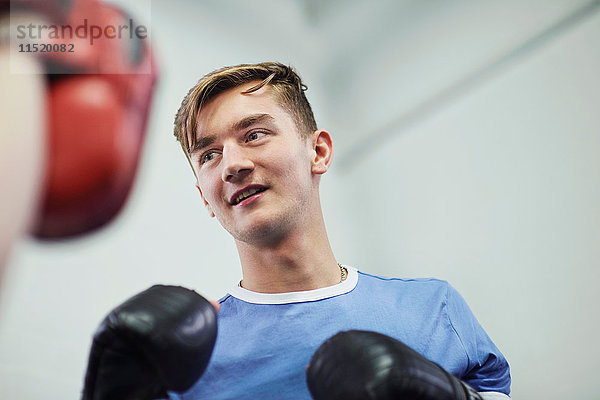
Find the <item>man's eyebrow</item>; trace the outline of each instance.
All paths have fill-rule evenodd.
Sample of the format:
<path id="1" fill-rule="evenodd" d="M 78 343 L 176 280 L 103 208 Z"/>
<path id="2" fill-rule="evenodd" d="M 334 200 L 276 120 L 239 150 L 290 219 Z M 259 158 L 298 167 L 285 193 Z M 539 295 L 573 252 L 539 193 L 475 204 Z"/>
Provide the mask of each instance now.
<path id="1" fill-rule="evenodd" d="M 257 123 L 266 121 L 267 120 L 275 120 L 271 115 L 263 113 L 259 114 L 254 114 L 244 118 L 242 120 L 235 122 L 232 126 L 232 130 L 243 130 Z"/>
<path id="2" fill-rule="evenodd" d="M 215 142 L 216 138 L 213 136 L 207 136 L 199 139 L 196 142 L 192 148 L 190 152 L 191 153 L 197 152 L 201 150 L 206 147 L 210 146 L 211 144 Z"/>
<path id="3" fill-rule="evenodd" d="M 257 123 L 262 122 L 269 120 L 275 120 L 271 115 L 264 113 L 254 114 L 246 117 L 236 122 L 232 126 L 232 130 L 243 130 Z M 216 140 L 216 136 L 206 136 L 197 140 L 190 152 L 191 153 L 197 152 L 213 144 Z"/>

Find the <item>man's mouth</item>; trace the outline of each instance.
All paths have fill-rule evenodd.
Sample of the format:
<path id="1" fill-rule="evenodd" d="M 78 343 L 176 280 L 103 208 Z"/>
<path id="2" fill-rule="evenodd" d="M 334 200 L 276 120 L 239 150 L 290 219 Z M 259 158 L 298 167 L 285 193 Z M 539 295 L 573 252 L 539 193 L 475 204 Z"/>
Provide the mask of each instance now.
<path id="1" fill-rule="evenodd" d="M 237 192 L 232 196 L 230 201 L 232 205 L 236 205 L 240 203 L 246 199 L 258 193 L 265 191 L 267 188 L 262 186 L 254 185 L 256 186 L 251 186 L 243 189 Z"/>

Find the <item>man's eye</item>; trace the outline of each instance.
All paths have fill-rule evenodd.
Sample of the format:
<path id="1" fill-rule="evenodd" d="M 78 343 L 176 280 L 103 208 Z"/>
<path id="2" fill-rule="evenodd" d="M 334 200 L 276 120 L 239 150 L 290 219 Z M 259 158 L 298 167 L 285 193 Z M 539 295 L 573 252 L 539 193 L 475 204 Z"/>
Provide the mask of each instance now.
<path id="1" fill-rule="evenodd" d="M 200 160 L 201 164 L 203 164 L 213 159 L 216 155 L 216 153 L 212 151 L 205 153 L 201 156 Z"/>
<path id="2" fill-rule="evenodd" d="M 252 141 L 256 140 L 265 135 L 266 135 L 266 133 L 261 131 L 253 131 L 255 132 L 250 132 L 247 136 L 246 141 Z"/>

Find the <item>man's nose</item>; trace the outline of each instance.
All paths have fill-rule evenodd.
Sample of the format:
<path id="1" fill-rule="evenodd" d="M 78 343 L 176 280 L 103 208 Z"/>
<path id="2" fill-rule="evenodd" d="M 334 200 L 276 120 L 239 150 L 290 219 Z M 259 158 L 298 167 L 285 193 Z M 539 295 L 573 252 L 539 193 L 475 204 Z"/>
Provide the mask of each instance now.
<path id="1" fill-rule="evenodd" d="M 243 178 L 249 174 L 254 169 L 254 165 L 253 163 L 246 153 L 243 148 L 236 144 L 226 144 L 223 149 L 222 159 L 223 165 L 222 180 L 226 182 L 233 182 Z"/>

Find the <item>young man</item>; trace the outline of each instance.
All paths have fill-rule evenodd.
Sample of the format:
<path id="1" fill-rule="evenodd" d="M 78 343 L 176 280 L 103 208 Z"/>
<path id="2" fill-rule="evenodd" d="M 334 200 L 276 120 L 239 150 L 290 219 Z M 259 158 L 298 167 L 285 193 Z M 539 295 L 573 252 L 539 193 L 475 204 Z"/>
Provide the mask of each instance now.
<path id="1" fill-rule="evenodd" d="M 338 263 L 328 242 L 319 197 L 319 179 L 332 163 L 333 146 L 331 134 L 317 127 L 300 78 L 291 68 L 276 62 L 222 68 L 203 77 L 184 98 L 175 120 L 175 133 L 197 177 L 197 186 L 206 209 L 234 238 L 242 264 L 243 280 L 220 300 L 219 332 L 212 359 L 202 378 L 182 397 L 172 394 L 173 398 L 192 399 L 310 399 L 305 380 L 305 369 L 312 355 L 322 342 L 342 330 L 359 329 L 379 332 L 398 339 L 463 380 L 490 399 L 507 399 L 510 391 L 510 376 L 507 362 L 476 320 L 460 295 L 445 282 L 431 279 L 411 280 L 381 278 Z"/>

